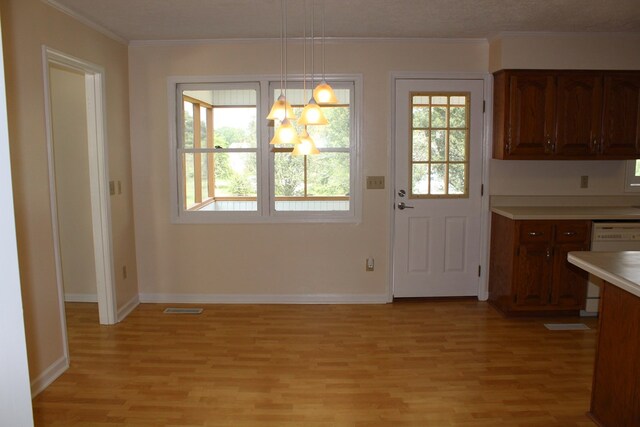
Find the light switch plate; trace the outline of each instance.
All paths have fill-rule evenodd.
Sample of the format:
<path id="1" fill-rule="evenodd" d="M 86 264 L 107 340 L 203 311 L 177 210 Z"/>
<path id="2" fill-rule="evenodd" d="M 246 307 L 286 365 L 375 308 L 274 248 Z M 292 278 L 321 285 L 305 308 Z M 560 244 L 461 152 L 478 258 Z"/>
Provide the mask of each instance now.
<path id="1" fill-rule="evenodd" d="M 366 181 L 367 185 L 367 189 L 384 189 L 385 187 L 385 177 L 383 176 L 367 176 Z"/>

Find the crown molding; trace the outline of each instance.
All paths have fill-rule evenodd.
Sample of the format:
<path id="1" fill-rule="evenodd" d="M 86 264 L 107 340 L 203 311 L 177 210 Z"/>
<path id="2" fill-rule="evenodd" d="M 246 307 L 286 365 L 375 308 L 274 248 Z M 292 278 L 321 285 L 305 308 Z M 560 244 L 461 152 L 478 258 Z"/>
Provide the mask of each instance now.
<path id="1" fill-rule="evenodd" d="M 128 46 L 129 41 L 108 29 L 98 24 L 86 17 L 78 13 L 59 3 L 55 0 L 41 0 L 46 4 L 59 11 L 67 15 L 88 27 L 112 39 L 113 40 Z"/>
<path id="2" fill-rule="evenodd" d="M 486 38 L 490 42 L 506 38 L 521 38 L 538 37 L 542 38 L 563 37 L 592 37 L 590 38 L 599 37 L 621 37 L 638 38 L 640 37 L 640 33 L 636 32 L 558 32 L 542 31 L 538 32 L 532 31 L 505 31 L 503 32 L 493 33 Z"/>
<path id="3" fill-rule="evenodd" d="M 326 37 L 325 41 L 329 44 L 354 43 L 441 43 L 464 44 L 479 44 L 484 45 L 488 43 L 487 38 L 413 38 L 391 37 Z M 202 45 L 235 44 L 280 43 L 280 38 L 229 38 L 227 39 L 185 39 L 163 40 L 133 40 L 129 41 L 129 45 L 133 47 L 156 46 L 189 46 Z M 302 43 L 303 39 L 300 37 L 287 37 L 288 43 Z"/>

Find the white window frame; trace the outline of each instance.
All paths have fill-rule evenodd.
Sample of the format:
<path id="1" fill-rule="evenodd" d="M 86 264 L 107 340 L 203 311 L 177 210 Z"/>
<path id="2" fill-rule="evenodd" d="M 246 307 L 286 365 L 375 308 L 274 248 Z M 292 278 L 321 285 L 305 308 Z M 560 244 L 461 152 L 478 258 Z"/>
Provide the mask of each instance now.
<path id="1" fill-rule="evenodd" d="M 273 101 L 272 84 L 280 81 L 280 76 L 173 76 L 168 78 L 167 88 L 169 117 L 170 183 L 170 215 L 172 223 L 180 224 L 233 223 L 360 223 L 362 207 L 361 138 L 362 118 L 362 75 L 328 75 L 327 80 L 338 87 L 349 85 L 353 89 L 351 93 L 351 105 L 352 111 L 350 159 L 350 209 L 346 211 L 275 211 L 273 156 L 269 142 L 273 134 L 273 127 L 265 118 Z M 182 95 L 180 85 L 196 84 L 209 87 L 230 83 L 235 83 L 244 88 L 254 85 L 258 86 L 257 121 L 257 189 L 258 207 L 256 211 L 186 211 L 182 203 L 181 166 L 179 146 L 181 129 L 178 124 L 182 117 Z M 301 84 L 301 76 L 289 76 L 290 86 Z"/>
<path id="2" fill-rule="evenodd" d="M 627 160 L 625 168 L 625 192 L 640 192 L 640 176 L 635 175 L 636 164 L 639 160 L 633 159 L 635 160 Z"/>

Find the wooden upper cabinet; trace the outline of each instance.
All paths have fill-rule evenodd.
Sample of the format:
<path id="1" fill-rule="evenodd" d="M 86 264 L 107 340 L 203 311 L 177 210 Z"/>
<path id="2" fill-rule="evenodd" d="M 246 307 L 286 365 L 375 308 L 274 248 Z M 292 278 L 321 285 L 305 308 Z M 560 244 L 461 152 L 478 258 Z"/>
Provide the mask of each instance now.
<path id="1" fill-rule="evenodd" d="M 512 75 L 509 79 L 509 118 L 507 130 L 507 138 L 505 150 L 511 155 L 534 156 L 551 154 L 551 142 L 553 131 L 555 109 L 554 86 L 554 79 L 552 75 L 540 75 L 536 74 Z"/>
<path id="2" fill-rule="evenodd" d="M 628 72 L 553 70 L 505 70 L 494 73 L 494 144 L 493 157 L 500 159 L 529 160 L 631 159 L 640 157 L 640 72 Z"/>
<path id="3" fill-rule="evenodd" d="M 599 153 L 601 129 L 603 81 L 602 74 L 564 74 L 557 77 L 556 90 L 557 107 L 556 128 L 553 145 L 555 155 L 571 157 L 578 156 L 595 156 Z"/>
<path id="4" fill-rule="evenodd" d="M 604 98 L 602 151 L 613 155 L 630 156 L 634 157 L 640 150 L 640 73 L 612 73 L 604 77 Z"/>

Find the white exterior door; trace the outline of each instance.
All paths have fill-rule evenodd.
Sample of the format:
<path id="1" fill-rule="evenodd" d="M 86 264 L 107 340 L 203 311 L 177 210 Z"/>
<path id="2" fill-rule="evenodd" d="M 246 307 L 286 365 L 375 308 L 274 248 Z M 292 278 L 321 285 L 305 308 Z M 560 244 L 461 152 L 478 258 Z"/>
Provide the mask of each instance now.
<path id="1" fill-rule="evenodd" d="M 480 258 L 483 116 L 484 80 L 398 79 L 395 84 L 395 188 L 393 260 L 393 297 L 478 296 Z"/>

